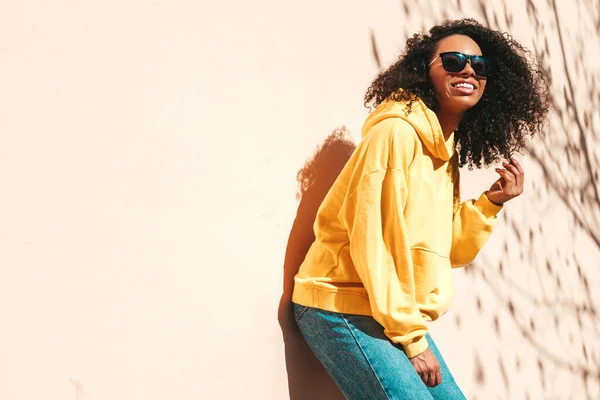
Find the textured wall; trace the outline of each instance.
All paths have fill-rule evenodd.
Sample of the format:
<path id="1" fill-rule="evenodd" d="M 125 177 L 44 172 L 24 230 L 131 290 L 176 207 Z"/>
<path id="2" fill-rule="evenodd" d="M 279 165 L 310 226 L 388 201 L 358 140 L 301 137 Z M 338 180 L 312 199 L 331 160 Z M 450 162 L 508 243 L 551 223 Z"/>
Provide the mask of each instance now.
<path id="1" fill-rule="evenodd" d="M 0 399 L 170 399 L 174 398 L 273 399 L 340 399 L 339 392 L 300 339 L 287 313 L 291 279 L 310 241 L 312 218 L 322 196 L 357 141 L 367 110 L 361 105 L 364 92 L 379 69 L 394 61 L 408 36 L 446 18 L 474 17 L 494 28 L 509 31 L 539 58 L 551 76 L 556 105 L 544 137 L 536 138 L 522 159 L 528 178 L 525 195 L 507 205 L 499 227 L 475 264 L 455 274 L 457 291 L 452 311 L 432 325 L 432 332 L 469 399 L 595 399 L 600 397 L 600 202 L 598 176 L 600 152 L 600 4 L 598 0 L 556 1 L 437 1 L 303 2 L 225 0 L 220 2 L 117 0 L 99 2 L 0 0 Z M 463 197 L 475 197 L 495 179 L 493 170 L 462 171 Z"/>

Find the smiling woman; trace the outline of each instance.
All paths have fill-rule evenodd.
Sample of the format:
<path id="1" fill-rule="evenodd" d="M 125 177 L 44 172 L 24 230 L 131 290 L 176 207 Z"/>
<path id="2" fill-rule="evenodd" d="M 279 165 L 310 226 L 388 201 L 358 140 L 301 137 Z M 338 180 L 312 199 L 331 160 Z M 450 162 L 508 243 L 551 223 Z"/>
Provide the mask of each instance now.
<path id="1" fill-rule="evenodd" d="M 489 238 L 503 204 L 523 193 L 524 171 L 511 154 L 523 146 L 526 138 L 540 130 L 550 104 L 543 75 L 527 62 L 524 49 L 507 35 L 487 29 L 474 20 L 461 20 L 434 27 L 428 35 L 414 35 L 407 43 L 405 55 L 375 79 L 364 98 L 376 107 L 363 125 L 363 138 L 321 204 L 315 222 L 315 238 L 295 278 L 293 301 L 295 319 L 305 340 L 346 396 L 351 399 L 465 399 L 428 332 L 428 324 L 447 312 L 453 296 L 451 269 L 470 264 Z M 478 199 L 460 202 L 458 178 L 460 165 L 478 166 L 499 160 L 501 155 L 509 159 L 497 170 L 499 177 Z"/>
<path id="2" fill-rule="evenodd" d="M 454 131 L 466 111 L 475 107 L 484 93 L 487 81 L 486 77 L 489 69 L 489 61 L 481 54 L 481 50 L 477 43 L 469 37 L 464 35 L 451 35 L 439 41 L 437 49 L 439 54 L 429 65 L 429 75 L 433 88 L 437 95 L 437 113 L 445 138 Z"/>
<path id="3" fill-rule="evenodd" d="M 453 103 L 446 103 L 448 92 L 443 90 L 443 84 L 433 79 L 437 76 L 448 79 L 465 79 L 465 75 L 472 72 L 467 68 L 454 73 L 448 63 L 444 66 L 442 52 L 453 51 L 474 55 L 482 55 L 490 62 L 485 74 L 472 76 L 471 83 L 485 82 L 484 90 L 479 89 L 480 99 L 463 113 L 460 122 L 454 131 L 460 166 L 466 165 L 478 167 L 500 161 L 502 157 L 509 158 L 524 146 L 527 138 L 541 131 L 551 102 L 544 71 L 528 61 L 531 54 L 508 34 L 491 30 L 471 19 L 464 19 L 433 27 L 428 35 L 416 34 L 407 41 L 404 55 L 376 78 L 365 95 L 365 105 L 377 106 L 387 99 L 401 102 L 409 92 L 408 109 L 417 98 L 438 115 L 445 112 L 442 107 Z M 467 63 L 472 67 L 473 59 Z"/>

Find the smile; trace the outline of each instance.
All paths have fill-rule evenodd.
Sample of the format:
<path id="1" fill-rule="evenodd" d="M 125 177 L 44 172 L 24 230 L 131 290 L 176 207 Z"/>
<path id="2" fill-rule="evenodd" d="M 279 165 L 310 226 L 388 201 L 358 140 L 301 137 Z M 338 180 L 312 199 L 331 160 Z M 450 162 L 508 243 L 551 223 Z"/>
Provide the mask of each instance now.
<path id="1" fill-rule="evenodd" d="M 469 83 L 463 82 L 450 85 L 456 88 L 462 88 L 466 89 L 473 90 L 475 89 L 474 85 Z"/>

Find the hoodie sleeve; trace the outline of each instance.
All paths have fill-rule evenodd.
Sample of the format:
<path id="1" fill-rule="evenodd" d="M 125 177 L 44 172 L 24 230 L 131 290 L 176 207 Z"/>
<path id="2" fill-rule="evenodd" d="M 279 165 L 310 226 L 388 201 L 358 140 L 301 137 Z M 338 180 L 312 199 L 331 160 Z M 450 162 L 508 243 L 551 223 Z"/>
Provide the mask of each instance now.
<path id="1" fill-rule="evenodd" d="M 493 204 L 487 197 L 484 192 L 477 200 L 469 200 L 460 204 L 453 217 L 453 226 L 452 245 L 450 255 L 451 264 L 453 268 L 463 267 L 471 263 L 490 237 L 493 229 L 497 223 L 497 215 L 503 207 Z"/>
<path id="2" fill-rule="evenodd" d="M 384 328 L 384 332 L 392 342 L 400 344 L 408 357 L 415 357 L 428 348 L 426 337 L 427 326 L 416 303 L 413 266 L 404 218 L 404 209 L 407 197 L 407 189 L 406 180 L 408 167 L 414 154 L 414 140 L 412 136 L 404 134 L 392 136 L 391 155 L 387 168 L 362 175 L 354 190 L 345 200 L 340 216 L 348 228 L 350 253 L 357 272 L 367 291 L 373 316 Z M 365 157 L 382 159 L 388 156 L 384 151 L 376 150 L 382 146 L 373 145 L 366 153 Z"/>

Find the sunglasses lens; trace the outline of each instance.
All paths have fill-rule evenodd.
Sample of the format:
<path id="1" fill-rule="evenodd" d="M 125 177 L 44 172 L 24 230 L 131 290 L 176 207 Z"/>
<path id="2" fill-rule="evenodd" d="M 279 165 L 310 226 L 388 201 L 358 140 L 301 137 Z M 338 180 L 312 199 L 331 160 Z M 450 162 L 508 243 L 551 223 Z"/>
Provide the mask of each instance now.
<path id="1" fill-rule="evenodd" d="M 459 72 L 463 70 L 467 62 L 467 58 L 463 55 L 459 53 L 447 53 L 441 55 L 443 68 L 447 71 L 452 72 Z"/>
<path id="2" fill-rule="evenodd" d="M 482 76 L 486 76 L 488 72 L 489 68 L 489 65 L 488 60 L 482 57 L 476 57 L 478 58 L 473 58 L 471 61 L 471 65 L 476 74 Z"/>
<path id="3" fill-rule="evenodd" d="M 469 59 L 471 60 L 471 66 L 477 75 L 484 77 L 486 77 L 489 71 L 489 60 L 483 56 L 467 56 L 458 52 L 447 52 L 440 55 L 444 69 L 449 72 L 459 72 L 464 69 Z"/>

